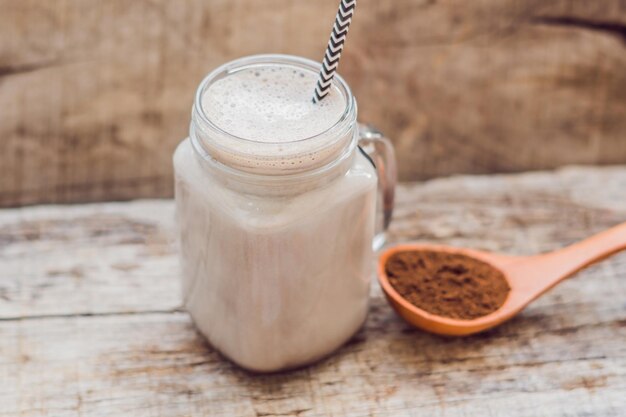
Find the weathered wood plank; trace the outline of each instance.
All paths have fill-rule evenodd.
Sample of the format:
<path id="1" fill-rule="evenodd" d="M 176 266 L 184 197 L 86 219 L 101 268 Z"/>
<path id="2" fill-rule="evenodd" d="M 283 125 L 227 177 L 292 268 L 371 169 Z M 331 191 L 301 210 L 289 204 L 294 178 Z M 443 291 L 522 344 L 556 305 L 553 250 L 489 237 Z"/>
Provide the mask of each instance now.
<path id="1" fill-rule="evenodd" d="M 116 313 L 158 310 L 165 311 L 176 309 L 180 304 L 178 281 L 178 264 L 173 235 L 173 205 L 171 201 L 156 201 L 69 207 L 42 207 L 23 210 L 8 210 L 0 213 L 0 318 L 49 315 Z"/>
<path id="2" fill-rule="evenodd" d="M 488 416 L 621 416 L 626 406 L 626 310 L 624 306 L 626 253 L 617 255 L 567 281 L 530 306 L 520 317 L 488 333 L 464 339 L 448 339 L 425 334 L 409 327 L 392 312 L 374 285 L 371 312 L 365 327 L 336 354 L 314 366 L 290 373 L 266 376 L 250 375 L 225 361 L 197 335 L 186 313 L 177 309 L 179 301 L 176 251 L 173 242 L 173 216 L 171 200 L 67 206 L 52 206 L 0 211 L 0 416 L 69 416 L 92 415 L 176 416 L 187 415 L 236 416 Z M 393 242 L 416 239 L 524 254 L 553 249 L 626 220 L 626 167 L 606 168 L 570 168 L 555 172 L 489 177 L 462 177 L 403 185 L 398 192 L 398 207 L 390 236 Z"/>
<path id="3" fill-rule="evenodd" d="M 178 267 L 173 230 L 173 204 L 169 200 L 75 206 L 48 206 L 11 210 L 0 210 L 0 318 L 47 315 L 89 314 L 172 310 L 179 306 Z M 554 249 L 626 220 L 626 201 L 622 198 L 626 185 L 626 168 L 598 169 L 576 168 L 547 173 L 489 177 L 461 177 L 411 185 L 402 185 L 398 193 L 397 207 L 390 233 L 390 241 L 422 240 L 518 254 L 530 254 Z M 594 285 L 592 281 L 581 280 L 577 285 Z M 615 289 L 602 287 L 593 291 L 610 291 Z M 621 262 L 618 255 L 612 262 Z"/>
<path id="4" fill-rule="evenodd" d="M 621 308 L 558 317 L 549 311 L 536 311 L 489 334 L 465 339 L 444 339 L 411 330 L 392 313 L 382 299 L 376 298 L 369 323 L 351 343 L 334 356 L 313 367 L 291 373 L 272 376 L 252 376 L 236 368 L 202 343 L 184 313 L 97 317 L 58 318 L 3 322 L 0 326 L 1 375 L 7 383 L 0 390 L 0 415 L 55 416 L 131 414 L 137 416 L 201 415 L 222 416 L 288 415 L 299 416 L 440 415 L 574 416 L 620 416 L 624 406 L 623 392 L 626 388 L 626 330 L 617 323 L 624 316 Z"/>
<path id="5" fill-rule="evenodd" d="M 176 2 L 160 0 L 68 0 L 60 3 L 32 0 L 0 0 L 0 143 L 0 206 L 43 202 L 71 202 L 172 195 L 171 155 L 176 143 L 186 135 L 193 92 L 203 75 L 220 63 L 245 54 L 271 52 L 290 53 L 320 59 L 338 1 L 189 0 Z M 514 0 L 444 1 L 382 0 L 360 4 L 341 68 L 359 98 L 362 119 L 378 126 L 392 137 L 398 149 L 400 171 L 403 179 L 421 179 L 445 174 L 527 170 L 554 167 L 566 163 L 623 163 L 626 159 L 626 101 L 626 57 L 625 51 L 626 7 L 625 0 L 567 1 Z"/>

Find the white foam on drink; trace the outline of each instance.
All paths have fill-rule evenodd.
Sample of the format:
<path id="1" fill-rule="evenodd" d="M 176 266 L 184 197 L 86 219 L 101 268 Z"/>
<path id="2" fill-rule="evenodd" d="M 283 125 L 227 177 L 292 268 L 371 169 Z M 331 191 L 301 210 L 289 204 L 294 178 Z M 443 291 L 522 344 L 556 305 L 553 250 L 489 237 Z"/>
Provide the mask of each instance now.
<path id="1" fill-rule="evenodd" d="M 211 122 L 225 132 L 244 141 L 222 136 L 205 138 L 205 143 L 210 154 L 218 161 L 239 169 L 263 173 L 287 172 L 314 168 L 329 162 L 346 146 L 350 138 L 335 135 L 317 136 L 329 130 L 340 120 L 346 108 L 346 99 L 337 85 L 333 85 L 328 96 L 318 103 L 312 103 L 312 96 L 317 78 L 317 73 L 293 66 L 269 64 L 241 69 L 213 82 L 203 94 L 201 102 L 202 110 Z"/>
<path id="2" fill-rule="evenodd" d="M 337 87 L 332 88 L 330 94 L 319 103 L 312 103 L 312 96 L 317 78 L 316 73 L 287 66 L 267 66 L 240 70 L 214 82 L 204 94 L 202 105 L 205 113 L 213 123 L 231 135 L 258 142 L 290 142 L 308 138 L 328 130 L 339 120 L 346 107 L 345 99 Z"/>

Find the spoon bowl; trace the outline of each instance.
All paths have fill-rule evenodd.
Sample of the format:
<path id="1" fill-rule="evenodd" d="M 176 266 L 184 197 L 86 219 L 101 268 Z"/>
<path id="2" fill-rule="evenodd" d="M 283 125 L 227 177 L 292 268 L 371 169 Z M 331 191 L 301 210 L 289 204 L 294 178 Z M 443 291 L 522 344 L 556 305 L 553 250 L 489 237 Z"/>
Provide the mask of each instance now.
<path id="1" fill-rule="evenodd" d="M 533 256 L 513 256 L 476 250 L 437 245 L 410 243 L 397 245 L 384 251 L 379 258 L 377 275 L 381 286 L 388 300 L 396 312 L 407 321 L 417 327 L 432 333 L 453 336 L 460 336 L 474 334 L 494 327 L 512 318 L 531 302 L 563 280 L 589 265 L 607 257 L 626 248 L 626 222 L 589 238 L 557 251 Z M 430 313 L 412 304 L 401 296 L 390 283 L 385 268 L 388 259 L 395 253 L 407 251 L 424 251 L 426 250 L 465 255 L 481 261 L 502 272 L 510 287 L 510 291 L 502 306 L 493 312 L 474 319 L 456 319 Z"/>

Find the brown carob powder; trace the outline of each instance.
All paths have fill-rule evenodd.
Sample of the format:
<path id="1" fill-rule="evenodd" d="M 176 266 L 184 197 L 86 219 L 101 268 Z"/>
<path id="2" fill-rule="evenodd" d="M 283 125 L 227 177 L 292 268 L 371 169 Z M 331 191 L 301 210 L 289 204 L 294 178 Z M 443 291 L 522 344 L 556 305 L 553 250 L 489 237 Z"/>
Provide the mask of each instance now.
<path id="1" fill-rule="evenodd" d="M 414 305 L 428 312 L 442 316 L 459 319 L 473 319 L 490 313 L 498 309 L 504 302 L 510 290 L 509 286 L 503 274 L 486 263 L 465 255 L 425 250 L 397 252 L 388 258 L 385 268 L 390 283 L 401 296 Z"/>

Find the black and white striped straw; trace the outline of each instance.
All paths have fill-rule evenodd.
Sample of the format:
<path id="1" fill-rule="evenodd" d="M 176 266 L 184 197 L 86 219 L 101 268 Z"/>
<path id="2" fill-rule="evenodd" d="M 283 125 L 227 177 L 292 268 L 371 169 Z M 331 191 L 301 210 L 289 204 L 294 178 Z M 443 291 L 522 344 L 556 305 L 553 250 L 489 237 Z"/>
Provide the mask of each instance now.
<path id="1" fill-rule="evenodd" d="M 330 90 L 332 80 L 337 70 L 340 58 L 355 9 L 357 0 L 341 0 L 324 57 L 317 84 L 314 93 L 313 102 L 317 103 L 327 96 Z"/>

